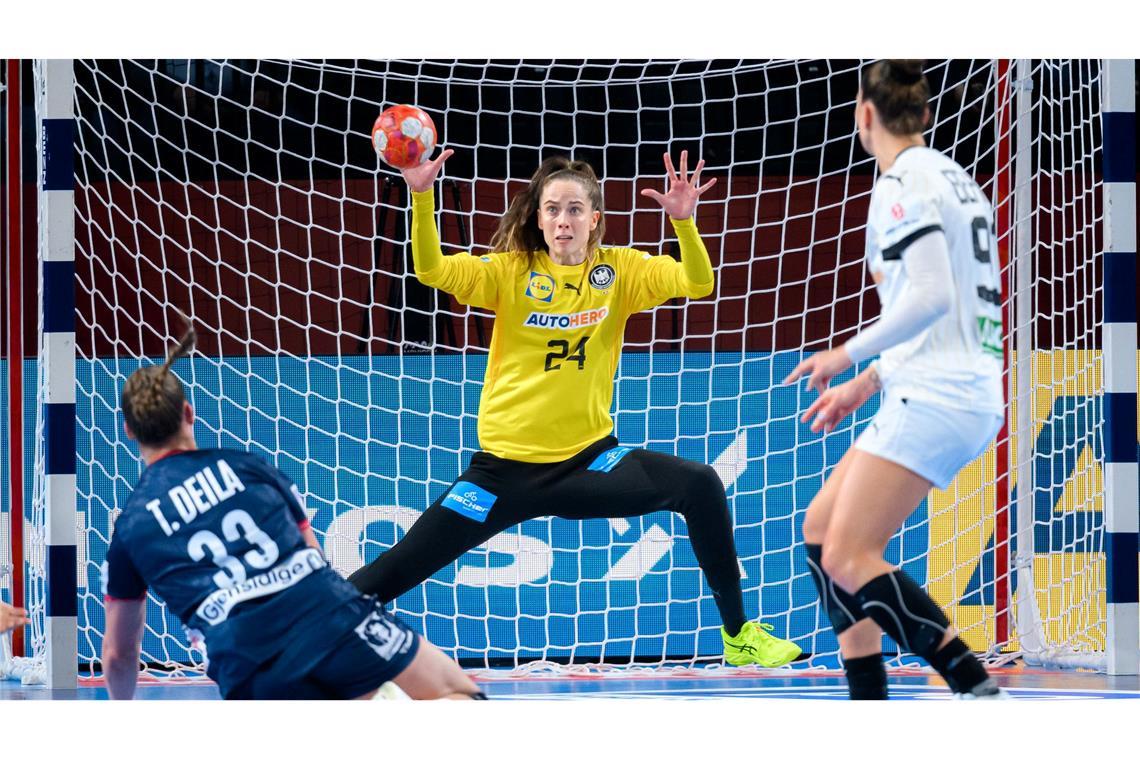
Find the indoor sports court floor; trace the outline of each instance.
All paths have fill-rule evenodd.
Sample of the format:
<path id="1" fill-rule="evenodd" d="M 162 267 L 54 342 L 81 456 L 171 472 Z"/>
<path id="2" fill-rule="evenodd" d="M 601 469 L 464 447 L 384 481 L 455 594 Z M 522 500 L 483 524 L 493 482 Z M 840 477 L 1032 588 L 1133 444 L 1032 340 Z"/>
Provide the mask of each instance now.
<path id="1" fill-rule="evenodd" d="M 798 671 L 772 672 L 718 669 L 711 674 L 695 670 L 665 675 L 641 674 L 630 676 L 498 676 L 478 679 L 489 697 L 496 700 L 666 699 L 671 700 L 724 699 L 810 699 L 841 700 L 847 697 L 842 674 Z M 1097 673 L 1018 668 L 991 671 L 1015 699 L 1024 700 L 1140 699 L 1140 676 L 1107 676 Z M 52 690 L 44 687 L 22 686 L 12 681 L 0 681 L 0 700 L 107 700 L 107 691 L 100 680 L 93 680 L 74 690 Z M 218 695 L 211 683 L 194 679 L 169 679 L 158 683 L 141 681 L 135 698 L 146 700 L 218 700 Z M 892 700 L 949 700 L 949 693 L 938 676 L 896 670 L 890 679 Z"/>

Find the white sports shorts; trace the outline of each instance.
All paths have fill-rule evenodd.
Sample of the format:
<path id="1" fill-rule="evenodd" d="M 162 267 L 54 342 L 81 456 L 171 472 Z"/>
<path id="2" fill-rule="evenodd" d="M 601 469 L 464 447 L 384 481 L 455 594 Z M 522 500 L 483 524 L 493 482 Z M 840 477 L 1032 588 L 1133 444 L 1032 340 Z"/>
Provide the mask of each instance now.
<path id="1" fill-rule="evenodd" d="M 984 452 L 1002 426 L 1003 418 L 990 412 L 974 412 L 902 398 L 885 396 L 880 409 L 854 444 L 859 449 L 898 464 L 930 481 L 939 489 L 944 489 L 950 484 L 957 472 Z"/>

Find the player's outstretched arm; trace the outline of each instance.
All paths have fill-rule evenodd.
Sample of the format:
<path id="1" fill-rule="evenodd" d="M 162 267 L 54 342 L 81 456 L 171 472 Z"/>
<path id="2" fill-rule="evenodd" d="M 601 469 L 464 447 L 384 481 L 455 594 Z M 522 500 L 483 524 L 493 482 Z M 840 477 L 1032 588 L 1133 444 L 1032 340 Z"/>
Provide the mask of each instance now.
<path id="1" fill-rule="evenodd" d="M 487 260 L 483 257 L 477 258 L 466 255 L 444 256 L 435 217 L 434 183 L 444 163 L 455 151 L 447 149 L 434 159 L 418 166 L 401 171 L 412 193 L 411 244 L 415 274 L 421 283 L 454 295 L 462 303 L 492 310 L 497 302 L 497 281 L 490 267 L 482 266 Z"/>
<path id="2" fill-rule="evenodd" d="M 667 179 L 666 193 L 647 188 L 642 190 L 641 194 L 656 201 L 669 216 L 677 236 L 681 257 L 681 271 L 685 277 L 666 296 L 704 297 L 713 291 L 714 275 L 708 252 L 697 230 L 694 216 L 697 202 L 700 196 L 716 184 L 715 177 L 701 186 L 700 177 L 705 161 L 699 160 L 691 178 L 688 173 L 688 160 L 687 151 L 682 151 L 679 171 L 675 169 L 670 155 L 666 152 L 663 157 Z"/>
<path id="3" fill-rule="evenodd" d="M 903 261 L 910 287 L 889 312 L 883 315 L 870 327 L 862 331 L 841 347 L 818 353 L 802 361 L 784 381 L 785 385 L 805 375 L 809 375 L 808 386 L 823 393 L 832 378 L 853 364 L 913 338 L 951 310 L 954 278 L 944 234 L 940 230 L 925 235 L 912 243 L 906 250 Z"/>
<path id="4" fill-rule="evenodd" d="M 822 393 L 827 389 L 831 379 L 851 366 L 852 361 L 845 348 L 841 347 L 819 352 L 801 361 L 797 366 L 784 380 L 783 384 L 789 384 L 804 376 L 808 376 L 808 388 Z"/>
<path id="5" fill-rule="evenodd" d="M 0 601 L 0 635 L 20 626 L 26 625 L 28 622 L 27 612 L 22 608 L 15 607 Z"/>
<path id="6" fill-rule="evenodd" d="M 105 608 L 106 616 L 106 626 L 101 655 L 101 663 L 109 694 L 112 699 L 132 699 L 137 685 L 138 666 L 145 621 L 146 599 L 128 600 L 107 599 Z"/>
<path id="7" fill-rule="evenodd" d="M 400 170 L 412 194 L 413 213 L 412 218 L 411 241 L 414 267 L 418 278 L 426 284 L 433 285 L 430 277 L 424 277 L 429 273 L 434 272 L 443 261 L 443 254 L 438 230 L 435 222 L 434 184 L 442 168 L 443 163 L 455 152 L 451 148 L 443 151 L 436 158 L 414 167 Z"/>
<path id="8" fill-rule="evenodd" d="M 673 221 L 689 219 L 693 216 L 699 196 L 715 185 L 716 179 L 711 179 L 702 186 L 699 182 L 704 163 L 703 159 L 699 160 L 691 178 L 688 176 L 687 161 L 687 151 L 681 151 L 680 171 L 675 169 L 669 152 L 663 155 L 668 182 L 666 194 L 652 189 L 642 189 L 641 194 L 658 202 Z"/>

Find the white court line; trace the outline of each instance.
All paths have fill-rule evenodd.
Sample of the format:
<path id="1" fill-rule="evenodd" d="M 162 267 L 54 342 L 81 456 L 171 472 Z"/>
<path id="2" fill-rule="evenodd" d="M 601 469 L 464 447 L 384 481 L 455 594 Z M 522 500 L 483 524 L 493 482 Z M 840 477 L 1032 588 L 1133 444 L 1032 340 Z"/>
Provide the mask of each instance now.
<path id="1" fill-rule="evenodd" d="M 830 693 L 846 695 L 845 686 L 812 685 L 808 686 L 741 686 L 705 687 L 627 690 L 574 691 L 551 693 L 535 693 L 495 694 L 500 698 L 523 699 L 627 698 L 657 697 L 698 698 L 719 693 L 730 694 L 799 693 L 803 694 Z M 1046 697 L 1063 698 L 1067 695 L 1112 695 L 1130 697 L 1140 697 L 1140 691 L 1128 690 L 1005 686 L 1012 695 L 1027 692 L 1035 699 Z M 892 692 L 900 691 L 936 697 L 950 698 L 950 693 L 944 686 L 902 684 L 889 684 Z"/>

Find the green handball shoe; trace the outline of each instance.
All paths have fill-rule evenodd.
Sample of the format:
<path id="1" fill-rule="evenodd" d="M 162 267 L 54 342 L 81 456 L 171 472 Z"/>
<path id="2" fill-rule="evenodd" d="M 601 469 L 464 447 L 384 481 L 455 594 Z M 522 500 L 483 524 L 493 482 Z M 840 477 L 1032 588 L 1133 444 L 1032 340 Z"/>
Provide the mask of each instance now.
<path id="1" fill-rule="evenodd" d="M 793 642 L 775 637 L 768 632 L 774 629 L 771 624 L 750 622 L 744 624 L 737 636 L 729 636 L 723 626 L 721 631 L 724 648 L 724 659 L 729 665 L 738 666 L 754 664 L 764 667 L 778 667 L 794 661 L 802 652 L 801 648 Z"/>

